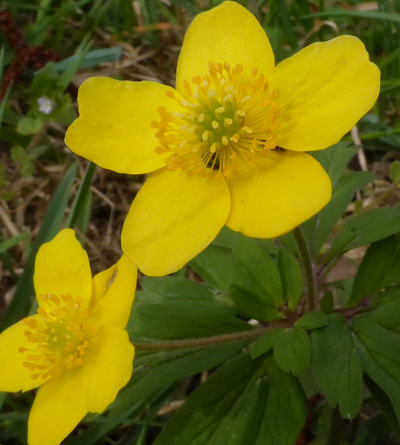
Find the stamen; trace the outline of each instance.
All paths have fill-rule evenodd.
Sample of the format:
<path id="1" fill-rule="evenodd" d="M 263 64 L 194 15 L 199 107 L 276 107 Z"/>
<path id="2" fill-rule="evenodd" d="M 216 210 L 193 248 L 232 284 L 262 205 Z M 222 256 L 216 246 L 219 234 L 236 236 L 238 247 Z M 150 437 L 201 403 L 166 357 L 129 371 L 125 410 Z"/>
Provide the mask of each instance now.
<path id="1" fill-rule="evenodd" d="M 173 170 L 179 168 L 186 170 L 188 175 L 211 175 L 215 169 L 226 176 L 238 173 L 241 160 L 253 165 L 257 160 L 257 156 L 264 156 L 275 147 L 277 130 L 279 126 L 278 117 L 279 110 L 275 100 L 279 92 L 270 89 L 263 75 L 256 68 L 246 67 L 246 76 L 242 65 L 231 66 L 227 63 L 209 62 L 209 74 L 205 76 L 193 76 L 191 84 L 185 81 L 181 83 L 184 99 L 168 91 L 167 95 L 183 109 L 173 113 L 169 112 L 166 107 L 159 107 L 160 121 L 150 123 L 160 143 L 155 152 L 171 154 L 165 159 L 168 169 Z M 35 337 L 31 335 L 31 341 L 35 341 Z"/>
<path id="2" fill-rule="evenodd" d="M 238 110 L 235 112 L 235 116 L 239 116 L 242 117 L 246 116 L 246 112 L 242 110 Z"/>
<path id="3" fill-rule="evenodd" d="M 24 319 L 24 323 L 29 329 L 24 332 L 28 342 L 33 344 L 31 348 L 19 347 L 18 352 L 25 355 L 23 366 L 34 372 L 31 376 L 35 379 L 41 378 L 45 379 L 56 376 L 64 368 L 70 368 L 82 365 L 84 356 L 90 344 L 89 340 L 96 334 L 96 328 L 88 325 L 88 317 L 87 308 L 83 306 L 80 299 L 69 295 L 41 295 L 42 299 L 46 301 L 46 310 L 41 307 L 38 311 L 39 317 L 34 319 L 30 318 Z"/>
<path id="4" fill-rule="evenodd" d="M 215 153 L 217 149 L 218 145 L 217 143 L 213 143 L 210 147 L 210 151 L 211 153 Z"/>
<path id="5" fill-rule="evenodd" d="M 253 133 L 253 129 L 249 127 L 245 126 L 243 128 L 242 126 L 242 131 L 248 134 L 252 134 Z"/>

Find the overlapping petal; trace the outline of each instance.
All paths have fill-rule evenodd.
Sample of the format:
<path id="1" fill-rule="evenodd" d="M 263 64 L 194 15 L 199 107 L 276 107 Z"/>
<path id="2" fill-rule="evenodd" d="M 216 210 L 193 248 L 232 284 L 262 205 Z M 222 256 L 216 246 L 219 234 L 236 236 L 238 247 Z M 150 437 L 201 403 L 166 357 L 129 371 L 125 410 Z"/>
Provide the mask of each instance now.
<path id="1" fill-rule="evenodd" d="M 35 260 L 34 283 L 37 298 L 39 305 L 47 305 L 43 297 L 45 294 L 62 295 L 69 295 L 73 297 L 79 297 L 85 305 L 89 304 L 92 291 L 92 279 L 89 261 L 86 251 L 84 250 L 75 236 L 75 232 L 71 229 L 64 229 L 57 234 L 53 240 L 42 245 L 39 250 Z"/>
<path id="2" fill-rule="evenodd" d="M 351 36 L 340 36 L 327 42 L 311 44 L 277 65 L 274 73 L 273 84 L 279 91 L 278 99 L 280 128 L 278 134 L 277 145 L 290 150 L 306 151 L 323 149 L 339 141 L 375 103 L 379 93 L 380 83 L 380 71 L 370 60 L 363 44 L 358 38 Z"/>
<path id="3" fill-rule="evenodd" d="M 272 238 L 288 232 L 318 212 L 329 200 L 331 196 L 331 183 L 329 177 L 319 163 L 310 155 L 304 153 L 272 151 L 265 156 L 258 157 L 255 166 L 242 171 L 238 176 L 232 178 L 229 182 L 231 194 L 231 212 L 226 225 L 233 230 L 239 231 L 248 236 L 263 238 Z"/>
<path id="4" fill-rule="evenodd" d="M 177 67 L 177 90 L 181 91 L 182 81 L 186 80 L 190 82 L 193 76 L 202 76 L 208 74 L 208 62 L 228 63 L 232 66 L 240 63 L 248 73 L 254 66 L 260 72 L 266 75 L 270 73 L 274 66 L 274 56 L 267 35 L 253 14 L 238 3 L 230 1 L 226 1 L 219 6 L 197 15 L 192 22 L 186 32 Z"/>
<path id="5" fill-rule="evenodd" d="M 16 392 L 21 390 L 26 391 L 37 387 L 46 382 L 49 378 L 43 379 L 42 377 L 34 378 L 32 376 L 35 372 L 22 364 L 26 361 L 26 352 L 20 352 L 20 348 L 24 348 L 27 350 L 33 350 L 35 345 L 29 342 L 24 333 L 28 329 L 23 319 L 22 320 L 11 326 L 0 334 L 0 391 Z M 27 318 L 32 319 L 39 317 L 36 315 Z"/>
<path id="6" fill-rule="evenodd" d="M 58 445 L 75 427 L 85 415 L 88 411 L 87 407 L 86 392 L 84 389 L 82 375 L 79 367 L 63 374 L 52 380 L 41 387 L 38 391 L 31 410 L 28 422 L 28 441 L 29 445 Z"/>
<path id="7" fill-rule="evenodd" d="M 190 176 L 182 170 L 171 171 L 166 168 L 152 174 L 147 180 L 135 198 L 125 221 L 122 233 L 122 249 L 138 266 L 141 271 L 148 275 L 158 276 L 168 274 L 176 271 L 206 247 L 215 237 L 225 223 L 230 209 L 230 202 L 229 191 L 225 180 L 221 175 L 206 177 L 194 175 Z"/>
<path id="8" fill-rule="evenodd" d="M 100 331 L 93 344 L 93 354 L 89 353 L 84 365 L 81 369 L 83 386 L 86 395 L 88 411 L 100 413 L 104 411 L 108 405 L 112 403 L 118 392 L 130 379 L 132 372 L 132 365 L 134 354 L 134 347 L 130 342 L 126 331 L 122 329 L 110 328 L 105 328 Z"/>
<path id="9" fill-rule="evenodd" d="M 96 324 L 124 328 L 129 318 L 130 313 L 135 293 L 137 277 L 137 269 L 135 264 L 124 254 L 115 266 L 99 274 L 94 278 L 95 286 L 97 290 L 96 303 L 92 311 L 91 316 Z"/>
<path id="10" fill-rule="evenodd" d="M 68 129 L 65 140 L 66 144 L 73 152 L 90 160 L 103 167 L 117 172 L 135 174 L 151 172 L 165 165 L 165 155 L 157 153 L 155 149 L 160 144 L 155 135 L 155 129 L 151 127 L 151 122 L 159 120 L 158 107 L 165 106 L 170 112 L 179 111 L 179 106 L 177 102 L 167 96 L 167 92 L 174 89 L 155 82 L 144 81 L 140 82 L 120 81 L 104 77 L 93 77 L 86 80 L 79 88 L 78 101 L 80 116 Z"/>

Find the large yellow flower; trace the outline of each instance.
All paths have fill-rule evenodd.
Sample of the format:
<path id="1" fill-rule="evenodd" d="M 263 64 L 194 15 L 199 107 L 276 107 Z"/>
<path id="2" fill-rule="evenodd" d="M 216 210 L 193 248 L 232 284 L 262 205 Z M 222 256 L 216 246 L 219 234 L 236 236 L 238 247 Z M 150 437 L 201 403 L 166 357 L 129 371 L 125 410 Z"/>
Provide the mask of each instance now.
<path id="1" fill-rule="evenodd" d="M 137 273 L 136 267 L 126 256 L 122 256 L 116 265 L 92 277 L 87 255 L 76 239 L 72 229 L 64 229 L 51 241 L 41 246 L 37 255 L 35 264 L 34 283 L 39 308 L 38 313 L 28 317 L 8 328 L 0 336 L 0 391 L 26 391 L 40 386 L 30 413 L 28 425 L 28 445 L 58 445 L 74 428 L 88 412 L 101 413 L 114 400 L 118 392 L 128 381 L 131 375 L 134 349 L 125 330 L 135 293 Z"/>
<path id="2" fill-rule="evenodd" d="M 288 232 L 320 210 L 331 198 L 331 182 L 318 162 L 304 151 L 323 149 L 339 141 L 374 104 L 379 92 L 379 71 L 369 58 L 362 41 L 352 36 L 342 36 L 323 43 L 314 43 L 275 66 L 273 53 L 266 34 L 253 15 L 237 3 L 229 1 L 196 17 L 187 31 L 178 62 L 176 89 L 153 82 L 137 82 L 119 81 L 108 78 L 90 78 L 80 87 L 78 99 L 80 116 L 70 127 L 66 136 L 66 144 L 76 153 L 117 172 L 135 174 L 152 172 L 133 202 L 122 231 L 122 249 L 147 275 L 162 275 L 176 271 L 208 245 L 218 233 L 223 225 L 252 237 L 270 238 Z"/>

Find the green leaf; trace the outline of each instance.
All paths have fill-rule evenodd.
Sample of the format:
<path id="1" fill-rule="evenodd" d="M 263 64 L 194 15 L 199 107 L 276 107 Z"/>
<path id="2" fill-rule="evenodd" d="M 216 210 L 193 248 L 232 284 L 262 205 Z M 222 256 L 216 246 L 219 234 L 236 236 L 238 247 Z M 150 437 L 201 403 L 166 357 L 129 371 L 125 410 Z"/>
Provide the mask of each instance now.
<path id="1" fill-rule="evenodd" d="M 378 208 L 352 217 L 346 220 L 333 242 L 325 260 L 328 261 L 341 253 L 357 247 L 363 246 L 390 236 L 396 233 L 400 232 L 400 205 L 392 208 Z"/>
<path id="2" fill-rule="evenodd" d="M 184 444 L 197 445 L 246 445 L 250 444 L 261 445 L 293 445 L 300 432 L 306 416 L 306 403 L 304 394 L 297 381 L 290 376 L 281 372 L 271 360 L 265 364 L 266 378 L 261 367 L 263 362 L 259 360 L 251 360 L 246 353 L 226 363 L 202 385 L 190 395 L 184 405 L 172 418 L 157 438 L 153 445 L 180 445 Z"/>
<path id="3" fill-rule="evenodd" d="M 264 417 L 260 432 L 255 445 L 294 445 L 299 436 L 305 421 L 308 409 L 308 404 L 303 391 L 297 379 L 282 371 L 275 365 L 274 361 L 271 360 L 267 362 L 267 375 L 269 378 L 269 391 L 264 413 Z M 244 442 L 244 445 L 248 445 L 252 442 Z"/>
<path id="4" fill-rule="evenodd" d="M 311 330 L 320 328 L 326 326 L 329 322 L 329 318 L 326 313 L 321 312 L 313 311 L 315 312 L 310 312 L 303 315 L 295 324 L 295 326 L 300 327 L 304 329 Z"/>
<path id="5" fill-rule="evenodd" d="M 11 157 L 14 162 L 21 163 L 25 162 L 27 158 L 24 148 L 21 146 L 17 145 L 12 147 L 11 148 Z"/>
<path id="6" fill-rule="evenodd" d="M 374 175 L 368 172 L 353 172 L 339 180 L 339 181 L 333 193 L 331 201 L 322 210 L 315 218 L 315 223 L 312 236 L 313 254 L 317 255 L 328 236 L 337 222 L 341 218 L 357 190 L 364 186 L 373 180 Z"/>
<path id="7" fill-rule="evenodd" d="M 395 295 L 395 299 L 392 300 L 380 305 L 368 313 L 368 318 L 373 321 L 386 328 L 392 331 L 400 333 L 400 292 L 398 289 Z"/>
<path id="8" fill-rule="evenodd" d="M 313 352 L 312 368 L 313 374 L 323 394 L 329 403 L 334 407 L 338 405 L 342 417 L 352 419 L 357 415 L 361 407 L 363 386 L 361 362 L 357 349 L 353 343 L 352 333 L 343 317 L 339 314 L 334 314 L 330 316 L 329 326 L 313 331 L 311 335 Z"/>
<path id="9" fill-rule="evenodd" d="M 142 288 L 146 291 L 155 294 L 153 297 L 154 301 L 158 301 L 156 296 L 160 297 L 159 301 L 162 302 L 166 298 L 182 298 L 184 302 L 187 299 L 191 299 L 208 301 L 206 300 L 215 301 L 215 295 L 208 286 L 202 283 L 180 277 L 175 277 L 169 276 L 167 277 L 144 277 L 141 281 Z"/>
<path id="10" fill-rule="evenodd" d="M 346 169 L 348 163 L 351 159 L 356 153 L 358 149 L 357 147 L 346 142 L 340 142 L 337 144 L 332 146 L 327 149 L 319 151 L 311 152 L 312 156 L 318 160 L 326 171 L 331 179 L 333 186 L 342 177 Z"/>
<path id="11" fill-rule="evenodd" d="M 77 165 L 73 164 L 67 171 L 57 187 L 51 198 L 38 233 L 26 261 L 24 270 L 18 281 L 14 295 L 12 300 L 0 322 L 0 329 L 4 329 L 11 324 L 17 321 L 28 313 L 31 303 L 31 298 L 34 293 L 33 284 L 33 276 L 35 257 L 40 245 L 48 241 L 54 237 L 60 229 L 63 221 L 65 210 L 67 206 L 71 189 L 74 181 L 77 169 Z"/>
<path id="12" fill-rule="evenodd" d="M 18 133 L 22 135 L 29 135 L 34 134 L 40 131 L 43 125 L 43 121 L 39 118 L 23 117 L 18 121 L 16 129 L 17 133 Z"/>
<path id="13" fill-rule="evenodd" d="M 234 231 L 225 226 L 221 230 L 218 235 L 212 243 L 214 246 L 218 246 L 227 248 L 232 249 L 234 244 L 241 240 L 246 243 L 249 238 L 239 232 Z M 258 244 L 259 244 L 266 249 L 269 254 L 275 254 L 279 249 L 276 243 L 271 239 L 257 239 Z"/>
<path id="14" fill-rule="evenodd" d="M 354 318 L 352 323 L 354 330 L 357 335 L 355 342 L 360 355 L 363 369 L 368 375 L 386 394 L 390 398 L 398 420 L 400 422 L 400 333 L 394 332 L 380 325 L 371 319 L 369 315 L 365 315 Z"/>
<path id="15" fill-rule="evenodd" d="M 247 276 L 250 283 L 252 283 L 252 290 L 254 291 L 268 303 L 272 303 L 278 306 L 283 305 L 282 285 L 278 269 L 275 263 L 265 249 L 258 244 L 257 241 L 249 238 L 237 239 L 233 247 L 233 254 L 238 263 Z"/>
<path id="16" fill-rule="evenodd" d="M 180 445 L 184 444 L 199 445 L 218 445 L 222 443 L 229 445 L 243 443 L 247 436 L 248 443 L 254 443 L 257 432 L 253 422 L 259 420 L 261 410 L 266 401 L 266 383 L 261 381 L 255 384 L 256 390 L 249 384 L 260 365 L 260 361 L 254 361 L 245 353 L 225 364 L 202 385 L 188 397 L 184 405 L 173 417 L 157 438 L 153 445 Z"/>
<path id="17" fill-rule="evenodd" d="M 296 307 L 303 293 L 304 285 L 301 268 L 298 262 L 290 251 L 286 249 L 280 249 L 277 257 L 277 261 L 282 282 L 282 289 L 284 301 L 287 301 L 289 309 L 293 311 Z"/>
<path id="18" fill-rule="evenodd" d="M 368 297 L 392 284 L 400 283 L 400 236 L 398 234 L 374 243 L 369 247 L 359 266 L 353 285 L 351 297 L 348 305 L 353 306 L 357 305 L 363 297 Z"/>
<path id="19" fill-rule="evenodd" d="M 320 304 L 320 309 L 325 313 L 329 313 L 333 311 L 334 307 L 334 300 L 333 293 L 330 291 L 328 291 L 322 296 Z"/>
<path id="20" fill-rule="evenodd" d="M 127 330 L 132 332 L 136 340 L 153 338 L 160 339 L 177 339 L 209 336 L 248 330 L 250 326 L 244 321 L 237 318 L 233 309 L 217 301 L 214 295 L 201 283 L 189 284 L 190 280 L 176 277 L 166 277 L 142 280 L 144 291 L 137 292 L 135 302 Z M 194 293 L 190 294 L 185 291 L 190 286 L 202 289 L 197 295 Z M 154 284 L 158 279 L 163 284 L 156 293 Z M 161 291 L 168 285 L 168 294 Z M 146 290 L 150 284 L 153 291 Z"/>
<path id="21" fill-rule="evenodd" d="M 219 246 L 211 245 L 202 252 L 194 259 L 190 263 L 190 265 L 200 277 L 218 289 L 228 291 L 230 285 L 234 283 L 241 284 L 246 283 L 248 279 L 241 267 L 234 261 L 231 249 Z"/>
<path id="22" fill-rule="evenodd" d="M 304 375 L 307 371 L 309 367 L 311 359 L 311 346 L 309 337 L 307 333 L 303 328 L 295 326 L 278 333 L 274 339 L 274 355 L 276 362 L 281 369 L 286 372 L 291 372 L 293 375 L 298 376 Z"/>
<path id="23" fill-rule="evenodd" d="M 241 313 L 243 315 L 249 318 L 258 320 L 262 322 L 266 322 L 281 319 L 284 317 L 276 308 L 275 306 L 267 302 L 256 294 L 241 286 L 237 285 L 231 285 L 230 287 L 229 294 L 236 307 Z"/>
<path id="24" fill-rule="evenodd" d="M 279 328 L 273 328 L 267 332 L 257 339 L 253 344 L 250 350 L 250 356 L 255 359 L 263 355 L 272 350 L 274 344 L 274 340 L 278 334 L 283 330 Z"/>

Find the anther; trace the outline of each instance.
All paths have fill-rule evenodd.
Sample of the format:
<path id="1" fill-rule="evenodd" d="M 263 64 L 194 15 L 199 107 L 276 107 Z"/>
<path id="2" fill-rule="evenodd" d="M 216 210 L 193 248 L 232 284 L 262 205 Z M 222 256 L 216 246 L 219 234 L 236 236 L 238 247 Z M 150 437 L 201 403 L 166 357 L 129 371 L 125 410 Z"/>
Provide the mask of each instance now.
<path id="1" fill-rule="evenodd" d="M 210 148 L 210 152 L 213 153 L 215 153 L 217 149 L 218 144 L 214 142 L 215 143 L 211 144 Z"/>
<path id="2" fill-rule="evenodd" d="M 218 122 L 214 120 L 213 122 L 212 120 L 212 125 L 213 129 L 217 129 L 219 127 L 219 123 Z"/>
<path id="3" fill-rule="evenodd" d="M 205 114 L 204 113 L 200 113 L 198 116 L 198 120 L 199 122 L 203 122 L 205 118 Z"/>
<path id="4" fill-rule="evenodd" d="M 222 138 L 222 143 L 224 146 L 228 146 L 229 145 L 229 141 L 227 137 L 227 136 L 224 135 Z"/>
<path id="5" fill-rule="evenodd" d="M 220 114 L 224 113 L 225 109 L 225 108 L 221 106 L 215 109 L 215 114 Z"/>
<path id="6" fill-rule="evenodd" d="M 246 112 L 242 110 L 238 110 L 235 112 L 235 116 L 239 116 L 242 117 L 246 116 Z"/>
<path id="7" fill-rule="evenodd" d="M 201 81 L 201 77 L 199 76 L 195 76 L 192 78 L 192 82 L 196 85 L 200 85 Z"/>
<path id="8" fill-rule="evenodd" d="M 206 130 L 205 130 L 202 135 L 202 139 L 203 141 L 207 141 L 209 136 L 209 132 Z"/>
<path id="9" fill-rule="evenodd" d="M 248 134 L 252 134 L 253 133 L 253 129 L 247 126 L 243 126 L 245 127 L 242 127 L 242 131 Z"/>
<path id="10" fill-rule="evenodd" d="M 231 118 L 225 118 L 224 120 L 224 124 L 225 126 L 229 126 L 232 125 L 233 121 Z"/>

